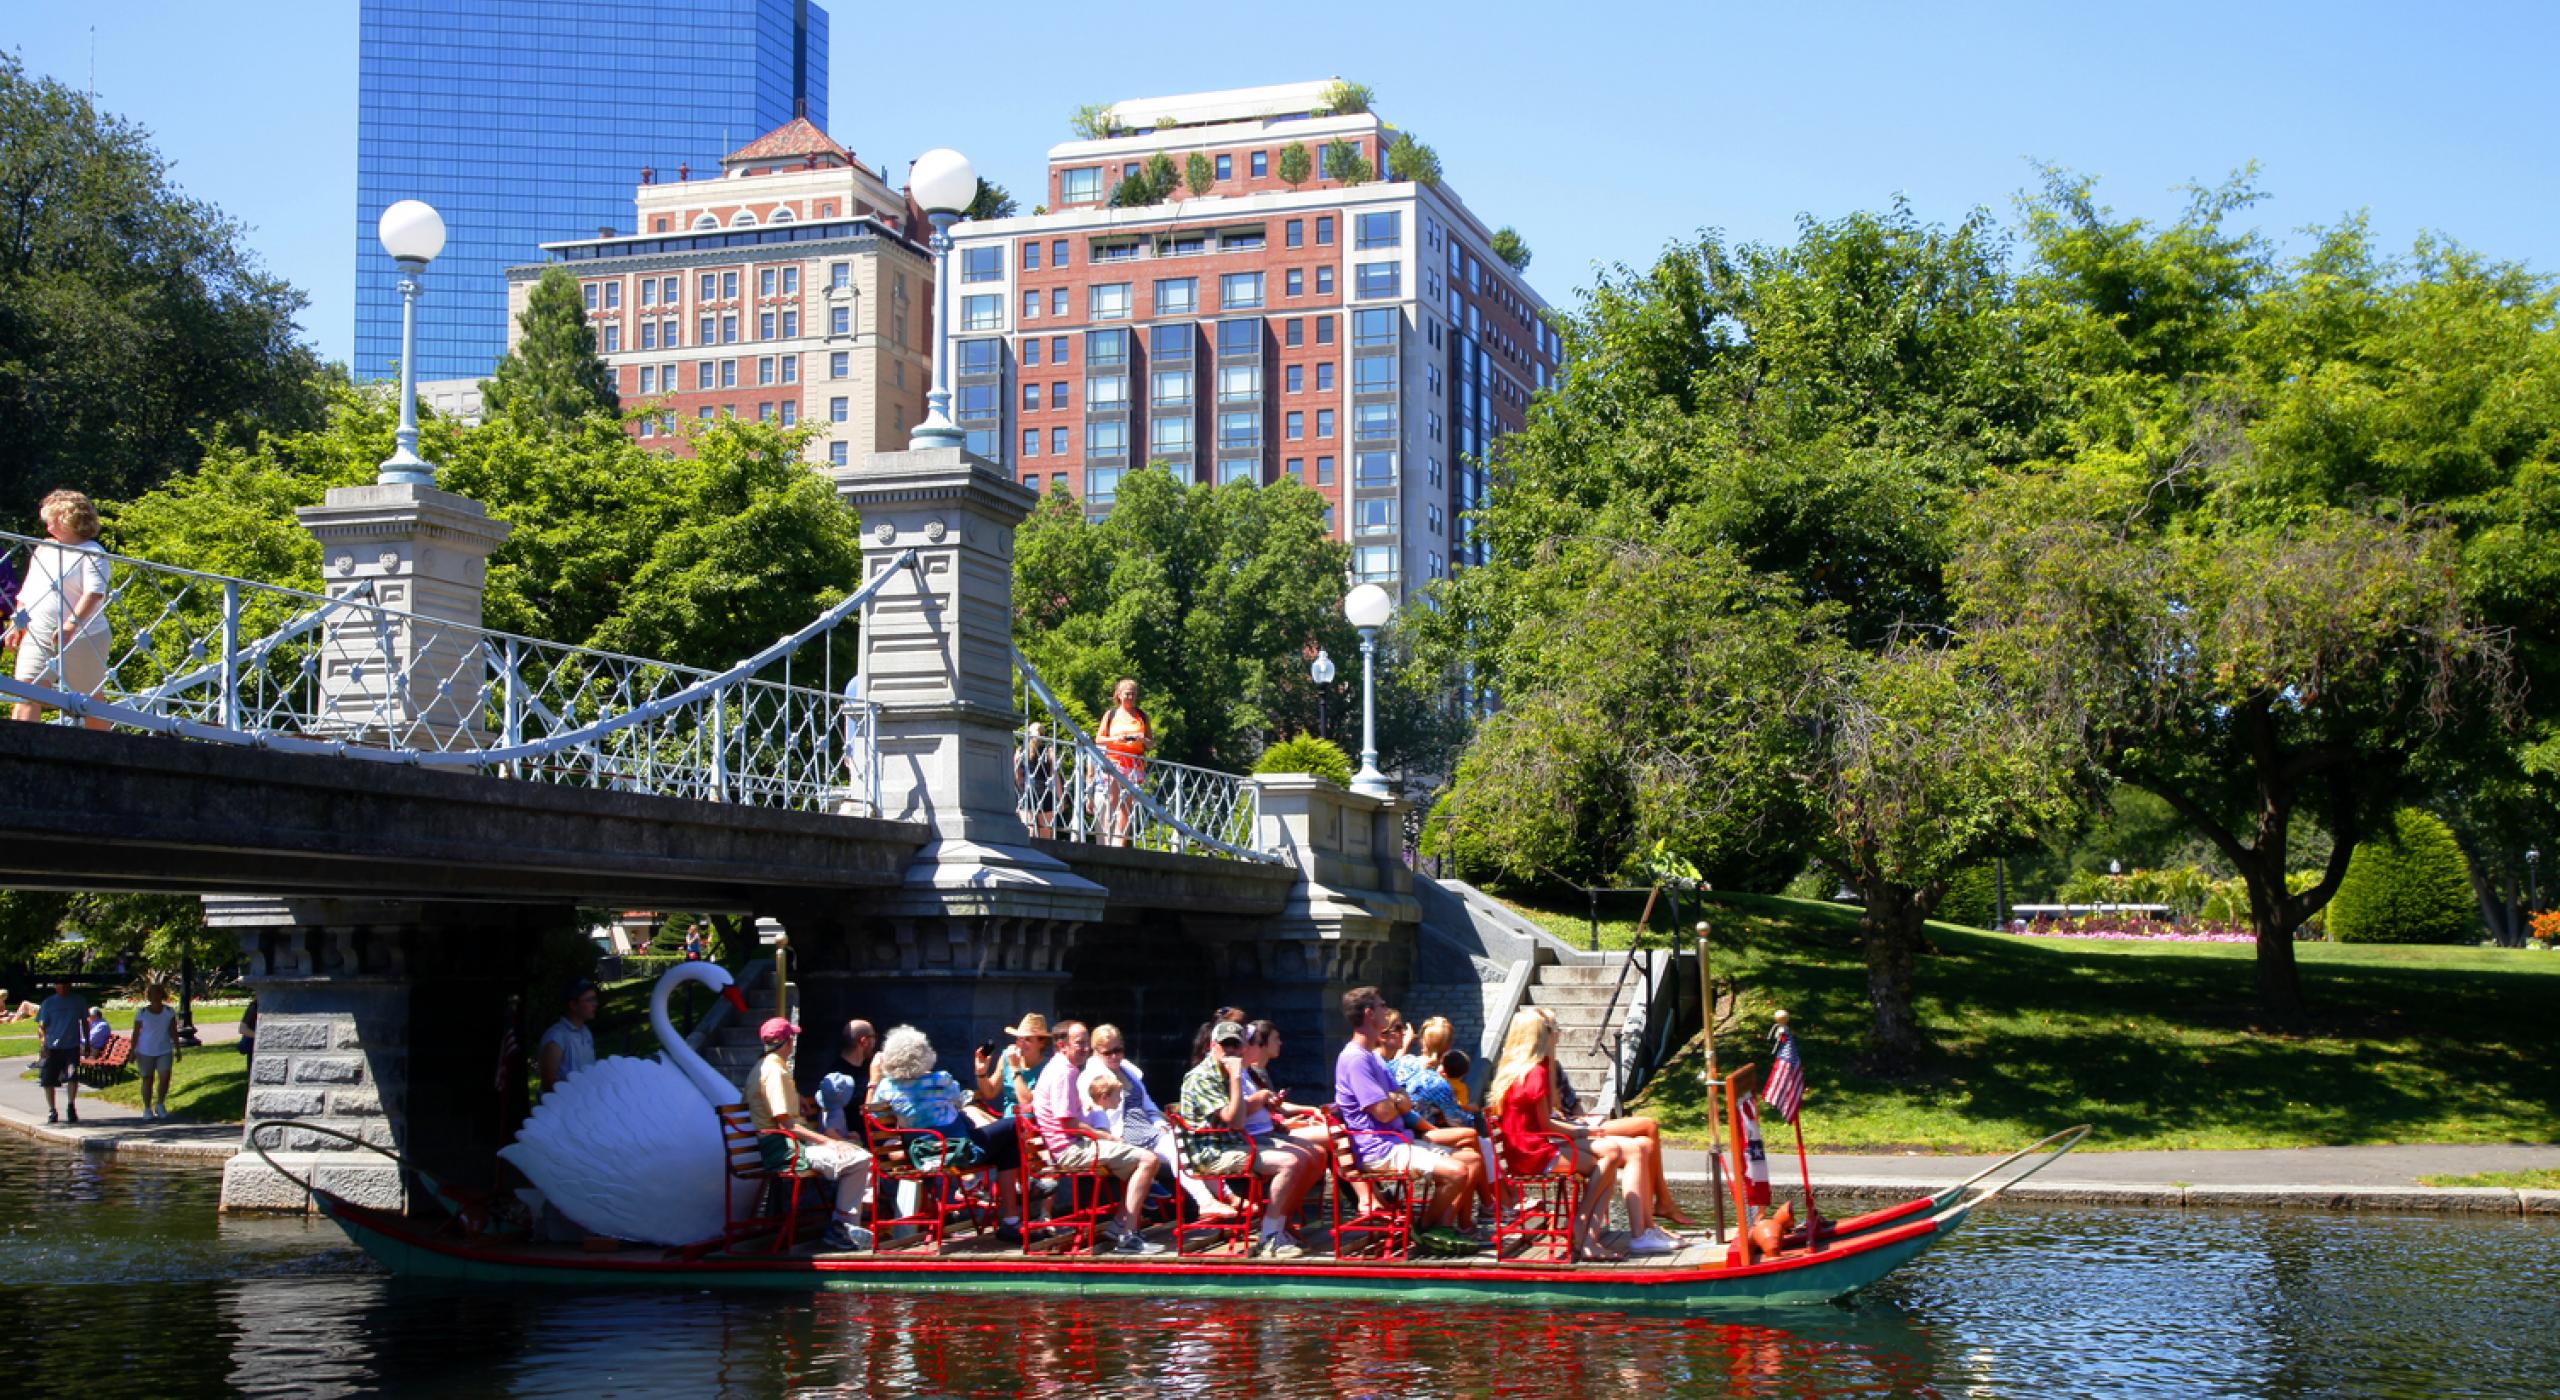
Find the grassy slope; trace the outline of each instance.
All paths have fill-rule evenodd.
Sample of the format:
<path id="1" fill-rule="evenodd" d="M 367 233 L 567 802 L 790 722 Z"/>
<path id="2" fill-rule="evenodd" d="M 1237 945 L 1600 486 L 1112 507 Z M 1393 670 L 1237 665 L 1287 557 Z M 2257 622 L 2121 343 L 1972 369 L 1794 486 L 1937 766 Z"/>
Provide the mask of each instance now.
<path id="1" fill-rule="evenodd" d="M 2533 1169 L 2529 1170 L 2485 1173 L 2465 1175 L 2429 1175 L 2418 1178 L 2421 1184 L 2438 1187 L 2477 1187 L 2560 1190 L 2560 1170 Z"/>
<path id="2" fill-rule="evenodd" d="M 2314 1018 L 2300 1034 L 2266 1034 L 2251 1026 L 2251 946 L 2030 939 L 1936 925 L 1919 970 L 1919 1011 L 1943 1050 L 1919 1080 L 1881 1080 L 1855 1067 L 1869 1015 L 1853 911 L 1805 900 L 1715 895 L 1715 972 L 1742 987 L 1741 1028 L 1718 1041 L 1726 1071 L 1763 1048 L 1771 1009 L 1789 1008 L 1807 1057 L 1806 1137 L 1816 1149 L 2003 1150 L 2077 1121 L 2098 1125 L 2089 1148 L 2234 1148 L 2366 1143 L 2560 1140 L 2560 1060 L 2546 1044 L 2560 996 L 2560 956 L 2515 950 L 2301 945 L 2302 971 Z M 1676 1134 L 1704 1133 L 1694 1051 L 1648 1089 L 1644 1106 Z M 1581 929 L 1574 910 L 1545 916 L 1561 932 Z"/>

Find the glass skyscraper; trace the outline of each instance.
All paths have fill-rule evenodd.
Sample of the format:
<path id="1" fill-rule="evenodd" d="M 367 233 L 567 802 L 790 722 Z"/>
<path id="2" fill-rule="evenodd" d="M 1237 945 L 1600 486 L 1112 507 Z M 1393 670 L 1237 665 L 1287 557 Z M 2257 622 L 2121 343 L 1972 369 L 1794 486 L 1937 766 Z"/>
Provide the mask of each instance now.
<path id="1" fill-rule="evenodd" d="M 632 228 L 632 191 L 646 166 L 673 180 L 680 165 L 715 172 L 722 156 L 802 113 L 824 130 L 827 120 L 827 14 L 815 0 L 361 0 L 355 375 L 360 381 L 396 374 L 401 317 L 396 270 L 375 237 L 380 211 L 401 198 L 420 198 L 440 211 L 449 232 L 420 302 L 417 350 L 420 379 L 483 377 L 491 371 L 506 342 L 506 267 L 540 260 L 540 243 Z"/>

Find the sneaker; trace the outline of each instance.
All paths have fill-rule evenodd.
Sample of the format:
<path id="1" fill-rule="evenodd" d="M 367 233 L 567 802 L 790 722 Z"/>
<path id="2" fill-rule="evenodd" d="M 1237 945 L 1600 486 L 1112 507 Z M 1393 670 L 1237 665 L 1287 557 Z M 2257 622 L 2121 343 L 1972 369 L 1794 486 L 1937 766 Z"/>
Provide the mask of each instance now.
<path id="1" fill-rule="evenodd" d="M 833 1225 L 827 1230 L 822 1242 L 823 1249 L 832 1252 L 869 1252 L 875 1248 L 875 1239 L 872 1231 L 858 1226 Z"/>
<path id="2" fill-rule="evenodd" d="M 994 1228 L 993 1235 L 1000 1244 L 1010 1248 L 1018 1249 L 1023 1247 L 1025 1239 L 1022 1229 L 1018 1224 L 1000 1223 Z"/>
<path id="3" fill-rule="evenodd" d="M 1479 1244 L 1464 1234 L 1446 1227 L 1435 1227 L 1417 1232 L 1414 1238 L 1431 1253 L 1445 1255 L 1465 1255 L 1477 1252 Z"/>
<path id="4" fill-rule="evenodd" d="M 67 1111 L 65 1121 L 69 1124 L 77 1125 L 80 1121 L 75 1107 Z"/>
<path id="5" fill-rule="evenodd" d="M 1294 1240 L 1285 1234 L 1265 1234 L 1258 1237 L 1253 1247 L 1251 1257 L 1278 1260 L 1294 1260 L 1306 1257 L 1306 1250 Z"/>
<path id="6" fill-rule="evenodd" d="M 57 1125 L 61 1122 L 58 1112 L 52 1111 L 48 1111 L 46 1122 L 49 1125 Z"/>
<path id="7" fill-rule="evenodd" d="M 1113 1238 L 1110 1251 L 1116 1254 L 1146 1256 L 1164 1255 L 1169 1252 L 1168 1247 L 1161 1243 L 1149 1240 L 1136 1232 L 1122 1231 Z"/>
<path id="8" fill-rule="evenodd" d="M 1656 1226 L 1631 1239 L 1628 1246 L 1631 1252 L 1639 1254 L 1659 1254 L 1676 1252 L 1685 1246 L 1686 1241 Z"/>

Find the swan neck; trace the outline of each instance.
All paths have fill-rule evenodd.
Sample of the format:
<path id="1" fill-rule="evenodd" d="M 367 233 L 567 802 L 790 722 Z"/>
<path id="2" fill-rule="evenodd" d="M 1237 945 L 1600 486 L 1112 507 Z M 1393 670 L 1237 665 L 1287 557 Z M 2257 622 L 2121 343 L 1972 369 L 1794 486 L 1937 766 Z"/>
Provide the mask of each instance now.
<path id="1" fill-rule="evenodd" d="M 717 989 L 711 963 L 684 963 L 670 969 L 658 982 L 652 994 L 650 1007 L 651 1023 L 666 1059 L 683 1073 L 713 1107 L 723 1106 L 738 1099 L 738 1092 L 676 1032 L 668 1009 L 673 987 L 686 982 L 698 982 Z"/>

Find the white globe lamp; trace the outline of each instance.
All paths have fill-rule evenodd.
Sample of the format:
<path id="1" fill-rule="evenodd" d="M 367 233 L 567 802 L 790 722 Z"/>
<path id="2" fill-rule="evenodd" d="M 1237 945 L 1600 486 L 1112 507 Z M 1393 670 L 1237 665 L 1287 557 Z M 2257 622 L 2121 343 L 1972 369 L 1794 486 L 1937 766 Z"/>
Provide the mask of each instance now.
<path id="1" fill-rule="evenodd" d="M 403 311 L 400 362 L 400 418 L 393 455 L 378 466 L 378 484 L 432 487 L 435 483 L 435 465 L 419 456 L 417 449 L 415 342 L 416 305 L 423 291 L 422 281 L 427 265 L 441 252 L 447 235 L 443 219 L 434 208 L 417 199 L 402 199 L 386 207 L 377 224 L 378 239 L 399 269 Z"/>
<path id="2" fill-rule="evenodd" d="M 1381 798 L 1392 796 L 1390 782 L 1377 766 L 1374 704 L 1375 633 L 1392 619 L 1395 600 L 1385 589 L 1374 583 L 1364 583 L 1352 589 L 1343 602 L 1345 617 L 1360 632 L 1363 672 L 1362 754 L 1360 771 L 1354 776 L 1352 791 Z"/>

